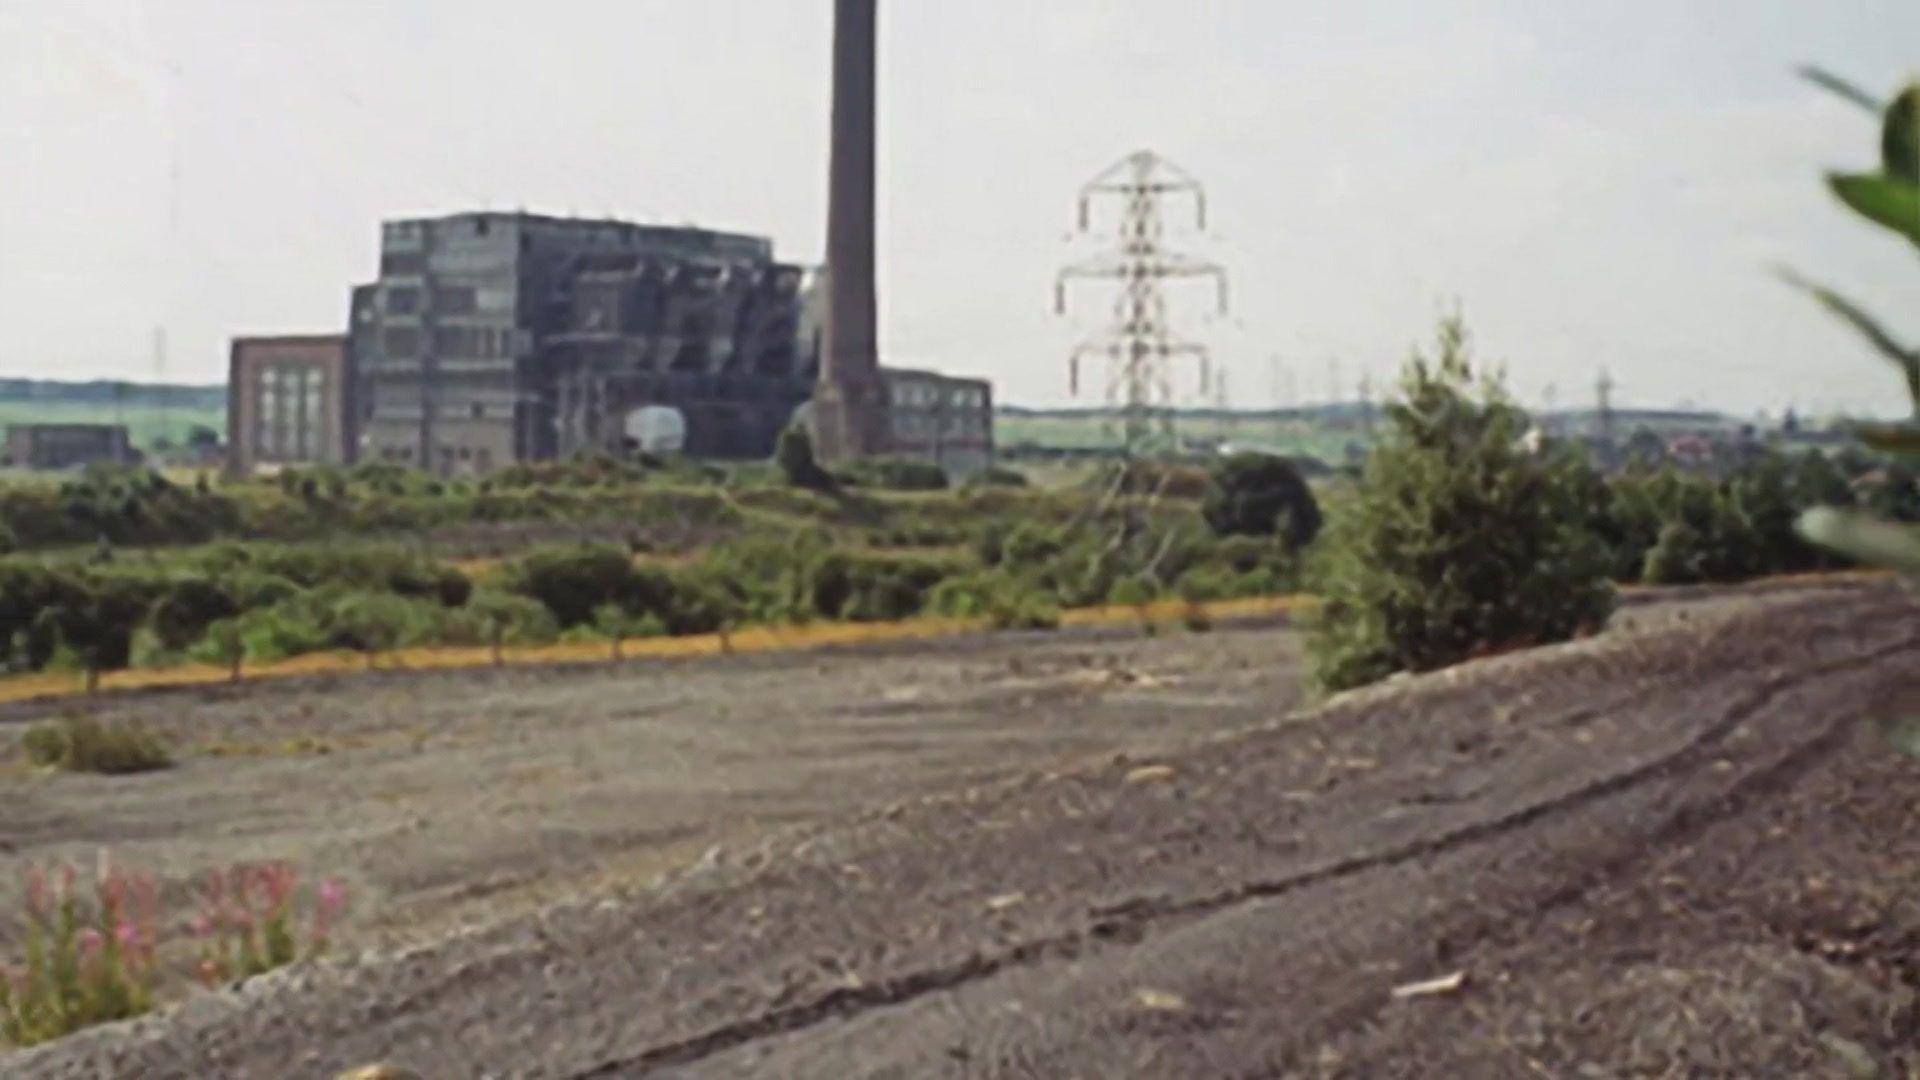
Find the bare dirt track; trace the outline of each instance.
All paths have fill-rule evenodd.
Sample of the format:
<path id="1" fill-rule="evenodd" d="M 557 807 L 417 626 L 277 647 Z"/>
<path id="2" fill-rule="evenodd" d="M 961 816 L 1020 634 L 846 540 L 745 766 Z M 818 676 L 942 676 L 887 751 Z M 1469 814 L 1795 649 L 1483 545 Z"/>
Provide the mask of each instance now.
<path id="1" fill-rule="evenodd" d="M 860 716 L 858 686 L 890 663 L 922 672 L 931 715 L 984 726 L 1005 742 L 941 772 L 974 787 L 903 802 L 877 759 L 814 780 L 856 788 L 882 810 L 741 845 L 660 887 L 547 907 L 403 953 L 293 970 L 0 1062 L 12 1076 L 322 1076 L 369 1060 L 396 1060 L 432 1076 L 1435 1076 L 1904 1075 L 1919 1066 L 1914 989 L 1920 982 L 1920 769 L 1891 757 L 1858 719 L 1908 700 L 1920 678 L 1920 610 L 1891 587 L 1873 585 L 1742 597 L 1629 616 L 1636 629 L 1377 687 L 1291 719 L 1284 632 L 1253 631 L 1125 643 L 1037 642 L 1016 674 L 995 644 L 814 661 L 813 668 L 847 696 L 839 717 Z M 766 662 L 729 677 L 740 707 L 805 700 L 803 665 Z M 1134 716 L 1139 729 L 1076 743 L 1019 741 L 1022 730 L 1077 730 L 1109 716 Z M 1395 986 L 1459 973 L 1458 989 L 1396 1000 Z M 763 728 L 798 753 L 807 740 L 773 722 Z M 860 750 L 861 733 L 842 731 L 841 755 Z M 902 739 L 925 717 L 895 716 Z"/>

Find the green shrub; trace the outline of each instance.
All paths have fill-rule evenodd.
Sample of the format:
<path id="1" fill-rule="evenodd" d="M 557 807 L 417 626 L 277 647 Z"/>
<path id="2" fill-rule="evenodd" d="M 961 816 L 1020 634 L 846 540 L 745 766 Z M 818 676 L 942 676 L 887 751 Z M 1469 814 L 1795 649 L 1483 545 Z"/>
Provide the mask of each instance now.
<path id="1" fill-rule="evenodd" d="M 232 622 L 238 636 L 240 657 L 261 662 L 270 662 L 330 648 L 328 614 L 323 604 L 303 594 L 271 606 L 249 610 Z M 211 644 L 204 642 L 189 652 L 200 658 L 230 663 L 235 661 L 226 641 Z"/>
<path id="2" fill-rule="evenodd" d="M 120 775 L 164 769 L 173 763 L 164 744 L 141 725 L 131 722 L 107 724 L 90 717 L 68 716 L 59 720 L 34 725 L 22 737 L 22 747 L 29 760 L 38 765 L 74 772 Z"/>
<path id="3" fill-rule="evenodd" d="M 187 658 L 221 666 L 228 669 L 231 681 L 239 681 L 247 654 L 246 641 L 240 620 L 231 618 L 218 621 L 207 627 L 202 637 L 187 650 Z"/>
<path id="4" fill-rule="evenodd" d="M 0 562 L 0 628 L 6 628 L 0 636 L 0 655 L 7 668 L 15 670 L 36 670 L 46 665 L 59 645 L 57 625 L 41 618 L 43 612 L 75 606 L 83 601 L 84 591 L 75 574 L 25 560 L 14 559 Z"/>
<path id="5" fill-rule="evenodd" d="M 538 548 L 504 567 L 499 580 L 502 589 L 531 598 L 544 605 L 561 627 L 573 627 L 591 621 L 595 608 L 606 601 L 622 602 L 631 590 L 636 573 L 631 558 L 623 549 L 612 545 L 597 544 Z"/>
<path id="6" fill-rule="evenodd" d="M 954 618 L 983 618 L 999 629 L 1049 629 L 1059 625 L 1060 611 L 1048 593 L 1002 571 L 984 570 L 946 579 L 933 589 L 928 598 L 928 608 L 935 613 Z"/>
<path id="7" fill-rule="evenodd" d="M 1158 599 L 1160 591 L 1157 584 L 1152 578 L 1142 575 L 1133 575 L 1121 579 L 1115 583 L 1109 593 L 1108 602 L 1115 605 L 1143 607 Z"/>
<path id="8" fill-rule="evenodd" d="M 970 483 L 981 486 L 1023 488 L 1031 486 L 1027 475 L 1008 467 L 993 464 L 973 478 Z"/>
<path id="9" fill-rule="evenodd" d="M 883 456 L 863 459 L 848 464 L 841 472 L 842 476 L 856 486 L 899 491 L 932 491 L 945 490 L 949 485 L 949 479 L 945 471 L 936 463 L 912 458 Z"/>
<path id="10" fill-rule="evenodd" d="M 474 592 L 465 605 L 465 613 L 473 617 L 479 630 L 479 641 L 497 646 L 507 644 L 528 645 L 549 643 L 557 637 L 559 627 L 551 611 L 542 603 L 532 598 L 496 590 L 482 589 Z"/>
<path id="11" fill-rule="evenodd" d="M 1202 505 L 1202 516 L 1217 535 L 1281 536 L 1296 550 L 1306 547 L 1316 537 L 1322 524 L 1321 511 L 1307 482 L 1287 459 L 1266 453 L 1244 452 L 1229 456 L 1213 468 L 1211 484 Z"/>
<path id="12" fill-rule="evenodd" d="M 1324 603 L 1308 640 L 1316 681 L 1337 690 L 1370 682 L 1398 670 L 1429 671 L 1484 651 L 1559 640 L 1604 623 L 1615 601 L 1604 550 L 1580 525 L 1580 512 L 1547 463 L 1519 447 L 1528 423 L 1496 379 L 1475 374 L 1464 327 L 1456 316 L 1441 322 L 1436 360 L 1416 355 L 1402 374 L 1401 399 L 1389 404 L 1387 432 L 1372 454 L 1353 500 L 1337 507 L 1315 564 L 1315 586 Z"/>
<path id="13" fill-rule="evenodd" d="M 833 548 L 820 553 L 808 569 L 813 611 L 820 616 L 855 621 L 891 621 L 907 618 L 921 612 L 931 591 L 942 581 L 964 572 L 965 567 L 956 560 L 914 556 L 898 556 Z"/>
<path id="14" fill-rule="evenodd" d="M 788 484 L 803 489 L 825 492 L 834 490 L 837 486 L 833 476 L 817 463 L 810 434 L 800 425 L 791 425 L 780 434 L 776 448 L 775 461 Z"/>
<path id="15" fill-rule="evenodd" d="M 438 607 L 392 593 L 370 592 L 347 592 L 335 597 L 326 612 L 328 645 L 361 652 L 368 668 L 372 668 L 378 654 L 406 645 L 426 643 L 434 638 L 442 612 Z"/>
<path id="16" fill-rule="evenodd" d="M 133 635 L 153 601 L 154 583 L 131 576 L 101 571 L 91 571 L 75 576 L 72 590 L 52 605 L 37 612 L 29 632 L 71 653 L 78 665 L 85 671 L 89 691 L 96 687 L 101 674 L 129 666 Z"/>
<path id="17" fill-rule="evenodd" d="M 1015 526 L 1005 536 L 1000 559 L 994 561 L 1018 567 L 1036 566 L 1058 557 L 1072 545 L 1072 538 L 1065 529 L 1035 522 L 1026 522 Z"/>
<path id="18" fill-rule="evenodd" d="M 239 614 L 240 607 L 228 589 L 205 577 L 180 577 L 171 581 L 151 609 L 147 622 L 162 649 L 169 651 L 183 651 L 200 638 L 210 624 Z"/>

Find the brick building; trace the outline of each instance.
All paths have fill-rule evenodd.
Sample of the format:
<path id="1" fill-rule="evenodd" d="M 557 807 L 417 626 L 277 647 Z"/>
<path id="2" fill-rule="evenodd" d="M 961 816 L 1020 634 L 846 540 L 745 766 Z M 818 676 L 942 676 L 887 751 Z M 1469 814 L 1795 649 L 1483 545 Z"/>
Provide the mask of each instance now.
<path id="1" fill-rule="evenodd" d="M 5 462 L 9 467 L 35 469 L 69 469 L 97 463 L 128 464 L 136 459 L 126 426 L 116 424 L 70 423 L 38 423 L 34 424 L 11 424 L 6 427 Z"/>
<path id="2" fill-rule="evenodd" d="M 241 336 L 231 343 L 228 387 L 227 434 L 229 468 L 237 472 L 294 464 L 349 464 L 356 459 L 354 367 L 346 335 Z"/>

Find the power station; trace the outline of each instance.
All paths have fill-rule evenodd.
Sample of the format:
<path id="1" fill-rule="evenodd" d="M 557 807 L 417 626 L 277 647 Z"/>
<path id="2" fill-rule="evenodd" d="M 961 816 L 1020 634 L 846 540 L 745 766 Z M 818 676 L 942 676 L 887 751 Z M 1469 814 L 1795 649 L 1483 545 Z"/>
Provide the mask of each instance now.
<path id="1" fill-rule="evenodd" d="M 981 380 L 881 367 L 878 353 L 875 266 L 876 0 L 836 0 L 825 269 L 779 260 L 767 238 L 702 229 L 500 212 L 472 212 L 383 223 L 376 279 L 352 289 L 345 333 L 235 339 L 230 370 L 229 460 L 236 469 L 303 462 L 382 461 L 445 475 L 482 473 L 509 464 L 633 448 L 637 422 L 648 413 L 669 412 L 683 452 L 711 458 L 765 458 L 797 414 L 810 425 L 819 455 L 829 463 L 889 454 L 932 459 L 959 476 L 980 472 L 992 461 L 991 387 Z"/>

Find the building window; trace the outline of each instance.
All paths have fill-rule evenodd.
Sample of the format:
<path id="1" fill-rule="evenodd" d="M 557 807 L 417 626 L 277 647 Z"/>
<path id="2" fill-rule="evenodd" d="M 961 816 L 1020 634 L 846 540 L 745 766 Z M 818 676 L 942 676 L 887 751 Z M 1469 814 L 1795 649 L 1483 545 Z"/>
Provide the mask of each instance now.
<path id="1" fill-rule="evenodd" d="M 420 337 L 419 331 L 412 327 L 388 327 L 382 334 L 382 348 L 386 356 L 393 359 L 416 359 L 419 353 Z"/>
<path id="2" fill-rule="evenodd" d="M 391 252 L 382 254 L 381 267 L 381 275 L 418 275 L 423 272 L 425 265 L 424 255 L 416 252 Z"/>
<path id="3" fill-rule="evenodd" d="M 471 405 L 471 416 L 475 419 L 483 419 L 485 416 L 485 408 L 483 403 L 476 402 Z"/>
<path id="4" fill-rule="evenodd" d="M 443 314 L 461 315 L 474 313 L 477 306 L 477 296 L 475 288 L 471 286 L 436 286 L 433 290 L 432 302 L 435 312 Z"/>
<path id="5" fill-rule="evenodd" d="M 419 311 L 420 290 L 412 287 L 391 287 L 386 290 L 385 299 L 385 311 L 391 315 L 413 315 Z"/>

